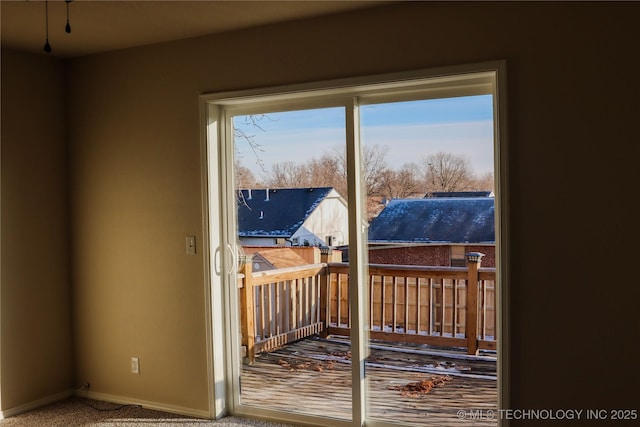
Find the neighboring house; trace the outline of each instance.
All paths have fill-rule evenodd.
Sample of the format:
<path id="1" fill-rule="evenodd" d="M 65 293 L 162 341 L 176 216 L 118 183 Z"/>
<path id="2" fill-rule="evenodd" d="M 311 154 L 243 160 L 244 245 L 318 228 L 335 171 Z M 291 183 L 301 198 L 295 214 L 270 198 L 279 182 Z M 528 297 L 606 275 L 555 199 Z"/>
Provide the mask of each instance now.
<path id="1" fill-rule="evenodd" d="M 465 266 L 465 252 L 476 251 L 485 253 L 482 265 L 487 266 L 495 266 L 495 234 L 494 199 L 491 192 L 464 192 L 460 193 L 435 193 L 423 199 L 395 199 L 390 201 L 385 208 L 371 223 L 369 230 L 369 259 L 370 263 L 414 265 L 456 266 Z"/>
<path id="2" fill-rule="evenodd" d="M 273 246 L 334 246 L 348 243 L 348 212 L 346 202 L 335 189 L 328 187 L 319 188 L 261 189 L 238 190 L 238 236 L 242 245 Z"/>
<path id="3" fill-rule="evenodd" d="M 257 251 L 249 253 L 245 249 L 244 254 L 246 257 L 241 260 L 241 262 L 248 262 L 249 258 L 248 257 L 249 255 L 252 265 L 252 271 L 256 272 L 257 271 L 263 271 L 276 269 L 278 268 L 272 262 Z"/>
<path id="4" fill-rule="evenodd" d="M 252 266 L 253 271 L 261 271 L 299 266 L 303 266 L 323 262 L 321 256 L 321 248 L 314 246 L 281 247 L 267 246 L 242 246 L 242 254 L 251 256 Z M 342 262 L 341 252 L 337 250 L 331 250 L 328 262 Z"/>

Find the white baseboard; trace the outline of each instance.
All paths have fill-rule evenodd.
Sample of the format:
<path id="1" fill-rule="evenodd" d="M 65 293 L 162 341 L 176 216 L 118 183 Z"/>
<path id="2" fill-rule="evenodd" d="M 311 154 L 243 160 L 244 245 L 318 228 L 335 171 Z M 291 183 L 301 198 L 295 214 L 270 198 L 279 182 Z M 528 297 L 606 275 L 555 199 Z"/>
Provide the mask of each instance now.
<path id="1" fill-rule="evenodd" d="M 15 407 L 0 411 L 0 419 L 2 419 L 17 415 L 24 412 L 59 401 L 60 401 L 72 396 L 74 394 L 74 390 L 71 389 L 52 395 L 41 398 Z"/>
<path id="2" fill-rule="evenodd" d="M 126 397 L 102 393 L 87 390 L 83 390 L 75 394 L 78 396 L 95 400 L 128 405 L 139 405 L 145 408 L 174 414 L 178 414 L 201 419 L 214 419 L 208 411 L 161 403 Z"/>

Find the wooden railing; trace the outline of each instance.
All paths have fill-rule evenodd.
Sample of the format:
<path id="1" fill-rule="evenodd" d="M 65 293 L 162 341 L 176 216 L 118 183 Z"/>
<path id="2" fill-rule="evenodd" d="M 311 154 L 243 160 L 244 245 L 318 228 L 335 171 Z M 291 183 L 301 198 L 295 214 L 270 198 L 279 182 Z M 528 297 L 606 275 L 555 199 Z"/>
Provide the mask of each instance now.
<path id="1" fill-rule="evenodd" d="M 469 354 L 477 354 L 479 349 L 496 350 L 495 268 L 479 268 L 481 254 L 469 254 L 467 267 L 435 267 L 384 265 L 369 265 L 369 279 L 366 285 L 368 294 L 368 329 L 371 338 L 397 342 L 407 342 L 450 347 L 466 347 Z M 242 343 L 250 364 L 258 352 L 271 349 L 316 333 L 350 335 L 349 276 L 348 263 L 324 263 L 253 273 L 250 262 L 244 262 L 240 277 Z"/>
<path id="2" fill-rule="evenodd" d="M 316 264 L 252 273 L 252 262 L 245 262 L 242 267 L 242 278 L 239 283 L 240 289 L 242 345 L 246 348 L 246 355 L 251 363 L 257 352 L 270 350 L 287 343 L 322 331 L 325 325 L 322 316 L 321 302 L 323 290 L 322 281 L 327 275 L 327 263 Z"/>

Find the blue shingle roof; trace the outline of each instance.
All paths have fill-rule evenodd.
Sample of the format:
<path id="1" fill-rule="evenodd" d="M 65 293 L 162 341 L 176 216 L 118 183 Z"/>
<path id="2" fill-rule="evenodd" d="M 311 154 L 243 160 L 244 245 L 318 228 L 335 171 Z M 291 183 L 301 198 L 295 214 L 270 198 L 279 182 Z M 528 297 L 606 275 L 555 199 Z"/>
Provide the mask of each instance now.
<path id="1" fill-rule="evenodd" d="M 238 231 L 240 237 L 291 237 L 302 225 L 307 218 L 332 189 L 331 187 L 322 187 L 320 188 L 307 188 L 242 190 L 238 191 Z"/>
<path id="2" fill-rule="evenodd" d="M 493 193 L 492 191 L 453 191 L 451 192 L 437 192 L 427 193 L 426 198 L 436 197 L 441 198 L 448 198 L 455 197 L 459 198 L 472 197 L 492 197 Z"/>
<path id="3" fill-rule="evenodd" d="M 419 199 L 393 199 L 369 225 L 369 242 L 410 242 L 415 243 L 438 242 L 461 243 L 495 243 L 494 204 L 494 197 L 462 197 L 442 198 L 438 197 Z"/>

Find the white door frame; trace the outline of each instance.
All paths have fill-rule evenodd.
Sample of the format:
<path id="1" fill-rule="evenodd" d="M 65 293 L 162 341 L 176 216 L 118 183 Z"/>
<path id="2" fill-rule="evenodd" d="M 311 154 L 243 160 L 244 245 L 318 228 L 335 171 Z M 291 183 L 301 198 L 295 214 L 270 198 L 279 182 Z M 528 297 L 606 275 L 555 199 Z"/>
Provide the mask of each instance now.
<path id="1" fill-rule="evenodd" d="M 203 250 L 205 258 L 205 284 L 207 327 L 207 362 L 209 385 L 210 415 L 217 418 L 231 413 L 270 418 L 291 422 L 329 425 L 338 427 L 352 425 L 383 426 L 379 421 L 365 420 L 364 360 L 367 346 L 362 318 L 362 297 L 354 284 L 351 312 L 357 314 L 352 331 L 353 358 L 361 363 L 353 363 L 353 422 L 300 415 L 244 406 L 239 403 L 239 374 L 236 366 L 241 357 L 237 343 L 239 333 L 238 322 L 225 321 L 238 310 L 230 308 L 237 299 L 238 290 L 234 283 L 237 267 L 235 260 L 236 225 L 232 169 L 233 161 L 233 131 L 227 116 L 272 111 L 277 107 L 279 111 L 340 105 L 347 106 L 347 154 L 351 168 L 358 162 L 359 148 L 357 107 L 362 100 L 367 103 L 381 102 L 392 97 L 396 101 L 413 99 L 438 98 L 463 94 L 486 93 L 486 85 L 490 84 L 494 99 L 494 158 L 496 213 L 497 303 L 498 408 L 508 408 L 509 361 L 508 348 L 508 292 L 509 264 L 506 102 L 506 61 L 493 61 L 483 63 L 288 86 L 204 95 L 200 97 L 204 235 Z M 351 173 L 349 203 L 354 209 L 350 209 L 349 220 L 352 231 L 359 229 L 360 195 L 358 174 Z M 363 233 L 350 232 L 350 246 L 363 254 L 366 247 Z M 367 267 L 362 261 L 351 265 L 350 274 L 363 278 Z M 506 420 L 498 420 L 500 425 L 507 425 Z"/>

